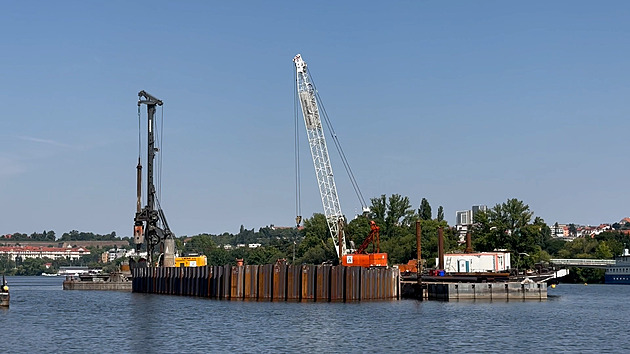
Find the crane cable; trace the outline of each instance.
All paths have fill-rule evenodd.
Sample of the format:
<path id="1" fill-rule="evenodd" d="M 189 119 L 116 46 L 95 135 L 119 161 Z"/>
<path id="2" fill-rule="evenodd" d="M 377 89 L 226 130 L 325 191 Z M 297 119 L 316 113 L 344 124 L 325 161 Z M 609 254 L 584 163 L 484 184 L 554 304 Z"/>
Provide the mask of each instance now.
<path id="1" fill-rule="evenodd" d="M 363 209 L 367 209 L 367 205 L 358 185 L 355 177 L 345 155 L 333 126 L 328 116 L 322 100 L 319 94 L 310 71 L 307 69 L 317 100 L 322 109 L 324 120 L 327 126 L 330 131 L 331 136 L 335 146 L 340 156 L 345 169 L 355 192 Z"/>
<path id="2" fill-rule="evenodd" d="M 294 146 L 295 174 L 296 202 L 296 225 L 299 227 L 302 218 L 301 215 L 301 187 L 299 149 L 299 130 L 298 107 L 297 78 L 298 76 L 294 75 L 295 79 L 294 88 L 294 127 L 295 129 Z"/>
<path id="3" fill-rule="evenodd" d="M 164 138 L 163 128 L 164 126 L 164 105 L 160 106 L 161 111 L 160 126 L 160 135 L 159 133 L 160 138 L 158 144 L 159 144 L 158 151 L 158 195 L 161 199 L 162 183 L 162 176 L 163 154 L 163 149 L 162 149 Z"/>
<path id="4" fill-rule="evenodd" d="M 157 148 L 157 160 L 156 177 L 156 195 L 155 195 L 157 210 L 162 210 L 160 202 L 162 187 L 162 170 L 163 156 L 162 149 L 164 138 L 163 128 L 164 122 L 164 109 L 163 104 L 160 108 L 161 112 L 160 125 L 160 129 L 155 129 L 156 137 L 155 141 Z M 164 222 L 159 217 L 158 219 L 160 221 Z M 157 127 L 157 124 L 153 125 Z"/>

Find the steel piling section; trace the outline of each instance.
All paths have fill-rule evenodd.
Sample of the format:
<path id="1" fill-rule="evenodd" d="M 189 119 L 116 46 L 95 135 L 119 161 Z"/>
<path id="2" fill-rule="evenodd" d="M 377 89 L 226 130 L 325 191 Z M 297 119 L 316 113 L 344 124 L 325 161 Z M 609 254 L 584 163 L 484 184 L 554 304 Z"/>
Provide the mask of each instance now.
<path id="1" fill-rule="evenodd" d="M 226 265 L 220 266 L 153 268 L 139 267 L 132 269 L 132 292 L 143 293 L 164 294 L 238 300 L 283 301 L 349 302 L 400 298 L 399 287 L 400 278 L 397 268 L 368 268 L 322 265 L 289 265 L 282 263 L 277 264 L 237 266 Z"/>

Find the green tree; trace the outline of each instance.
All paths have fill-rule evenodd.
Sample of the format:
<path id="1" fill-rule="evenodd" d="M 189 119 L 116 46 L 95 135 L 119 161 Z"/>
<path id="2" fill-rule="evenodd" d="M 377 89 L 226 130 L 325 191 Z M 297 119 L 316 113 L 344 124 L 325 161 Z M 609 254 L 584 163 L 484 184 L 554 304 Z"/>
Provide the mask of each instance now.
<path id="1" fill-rule="evenodd" d="M 426 198 L 422 198 L 420 206 L 418 210 L 418 213 L 421 220 L 431 220 L 432 218 L 432 214 L 431 207 L 429 203 Z"/>
<path id="2" fill-rule="evenodd" d="M 325 217 L 323 214 L 315 213 L 312 218 L 304 220 L 304 231 L 305 237 L 299 245 L 296 252 L 296 257 L 303 260 L 304 262 L 316 264 L 328 261 L 333 262 L 338 262 L 337 251 L 335 249 Z M 305 256 L 310 249 L 316 249 L 316 251 L 311 251 L 306 259 Z M 317 257 L 312 256 L 316 253 Z"/>
<path id="3" fill-rule="evenodd" d="M 444 220 L 444 211 L 442 206 L 441 205 L 438 207 L 437 216 L 437 221 L 441 221 Z"/>
<path id="4" fill-rule="evenodd" d="M 611 259 L 613 258 L 613 254 L 611 250 L 606 241 L 601 241 L 596 248 L 595 253 L 595 257 L 599 259 Z"/>
<path id="5" fill-rule="evenodd" d="M 403 197 L 398 194 L 393 194 L 388 199 L 384 224 L 375 223 L 381 227 L 380 235 L 382 240 L 386 240 L 395 236 L 400 236 L 401 233 L 404 233 L 404 226 L 408 225 L 411 220 L 416 218 L 410 204 L 408 197 Z"/>
<path id="6" fill-rule="evenodd" d="M 532 224 L 530 224 L 533 214 L 528 205 L 517 199 L 508 199 L 505 203 L 499 204 L 488 210 L 476 213 L 472 232 L 474 248 L 480 251 L 491 251 L 497 249 L 507 249 L 511 251 L 515 254 L 522 253 L 530 254 L 536 252 L 536 246 L 544 246 L 550 237 L 550 230 L 541 218 L 536 218 Z"/>
<path id="7" fill-rule="evenodd" d="M 210 235 L 206 234 L 202 234 L 191 238 L 184 247 L 183 252 L 185 254 L 195 253 L 202 254 L 208 256 L 215 250 L 217 249 L 217 246 Z"/>
<path id="8" fill-rule="evenodd" d="M 16 265 L 15 262 L 10 260 L 7 254 L 4 254 L 0 255 L 0 272 L 1 274 L 12 275 L 14 274 Z"/>
<path id="9" fill-rule="evenodd" d="M 387 198 L 385 194 L 384 194 L 377 198 L 371 198 L 371 203 L 369 217 L 373 220 L 379 225 L 384 225 L 387 208 Z"/>
<path id="10" fill-rule="evenodd" d="M 346 227 L 346 238 L 354 244 L 354 249 L 358 248 L 369 234 L 370 231 L 369 218 L 366 216 L 361 215 L 350 221 Z"/>

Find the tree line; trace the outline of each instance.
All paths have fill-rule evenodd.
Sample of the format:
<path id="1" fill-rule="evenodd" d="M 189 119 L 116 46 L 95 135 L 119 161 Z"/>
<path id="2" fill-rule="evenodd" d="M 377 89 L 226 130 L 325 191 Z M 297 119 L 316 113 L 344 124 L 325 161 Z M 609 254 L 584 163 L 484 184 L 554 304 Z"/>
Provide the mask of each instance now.
<path id="1" fill-rule="evenodd" d="M 541 217 L 535 216 L 527 204 L 517 199 L 508 199 L 507 201 L 475 214 L 471 231 L 474 251 L 508 250 L 512 253 L 513 266 L 531 269 L 544 266 L 552 258 L 603 258 L 610 259 L 621 253 L 626 244 L 630 243 L 629 236 L 616 230 L 601 233 L 597 236 L 566 241 L 551 237 L 551 229 Z M 177 249 L 184 255 L 197 253 L 207 255 L 209 265 L 235 264 L 239 258 L 247 264 L 270 264 L 282 259 L 295 264 L 338 264 L 337 255 L 324 214 L 316 213 L 304 220 L 303 228 L 277 228 L 272 225 L 256 229 L 246 229 L 242 224 L 237 234 L 226 233 L 215 235 L 205 233 L 192 236 L 183 236 L 176 238 Z M 405 263 L 417 257 L 415 222 L 419 220 L 422 231 L 422 255 L 427 267 L 434 267 L 438 252 L 438 229 L 443 229 L 445 252 L 463 252 L 466 245 L 460 244 L 457 228 L 449 226 L 444 217 L 443 207 L 439 206 L 434 218 L 430 202 L 423 197 L 417 208 L 413 207 L 408 197 L 393 193 L 388 198 L 385 194 L 371 199 L 370 211 L 366 214 L 356 216 L 345 224 L 345 234 L 351 248 L 357 248 L 369 234 L 371 220 L 380 226 L 380 251 L 387 253 L 390 265 Z M 43 262 L 26 260 L 21 265 L 13 264 L 6 259 L 0 259 L 0 272 L 29 273 L 43 270 Z M 119 240 L 114 232 L 104 235 L 73 230 L 62 235 L 61 241 L 86 240 Z M 603 280 L 603 270 L 583 268 L 571 272 L 572 280 L 578 282 L 595 282 Z M 78 262 L 82 264 L 96 266 L 103 249 L 95 247 L 89 250 L 93 253 Z M 33 233 L 27 239 L 50 239 L 54 232 Z M 60 261 L 53 263 L 55 267 L 69 263 Z M 249 248 L 250 243 L 258 243 L 261 247 Z M 367 252 L 374 252 L 373 246 L 369 246 Z M 132 238 L 122 238 L 128 240 L 131 248 Z M 23 238 L 24 234 L 13 234 Z"/>
<path id="2" fill-rule="evenodd" d="M 524 270 L 547 267 L 551 258 L 593 258 L 610 259 L 621 253 L 630 240 L 630 236 L 615 230 L 601 233 L 596 236 L 566 241 L 552 237 L 550 228 L 542 218 L 534 215 L 527 204 L 517 199 L 509 199 L 505 202 L 497 204 L 485 211 L 475 213 L 471 231 L 474 251 L 506 250 L 511 252 L 513 266 Z M 419 220 L 422 232 L 422 255 L 427 267 L 434 267 L 438 252 L 438 229 L 443 228 L 445 252 L 464 252 L 466 246 L 460 242 L 457 229 L 448 225 L 444 218 L 443 206 L 439 206 L 435 218 L 427 198 L 422 199 L 417 209 L 413 208 L 408 197 L 393 193 L 388 197 L 384 195 L 370 199 L 371 204 L 369 213 L 355 217 L 345 225 L 345 234 L 351 248 L 357 248 L 367 236 L 370 230 L 369 221 L 373 219 L 380 227 L 380 251 L 388 253 L 389 264 L 401 264 L 417 257 L 415 223 Z M 186 252 L 196 252 L 206 254 L 210 265 L 236 264 L 236 259 L 243 259 L 246 264 L 261 264 L 272 263 L 279 259 L 286 259 L 288 263 L 336 264 L 338 260 L 324 214 L 316 213 L 304 220 L 304 227 L 300 230 L 292 229 L 285 234 L 269 238 L 260 237 L 265 233 L 241 229 L 240 234 L 215 236 L 205 234 L 191 237 L 181 248 Z M 575 268 L 567 280 L 578 282 L 603 282 L 603 269 Z M 237 239 L 264 240 L 262 247 L 254 249 L 242 248 L 227 250 L 220 246 Z M 371 245 L 368 251 L 375 251 Z"/>
<path id="3" fill-rule="evenodd" d="M 55 231 L 48 231 L 44 230 L 42 233 L 34 232 L 30 234 L 21 233 L 17 232 L 9 235 L 3 235 L 2 238 L 18 241 L 50 241 L 54 242 L 59 241 L 59 242 L 72 241 L 98 241 L 96 240 L 108 241 L 121 240 L 117 236 L 115 230 L 108 234 L 97 234 L 90 232 L 82 232 L 75 230 L 63 233 L 61 237 L 57 240 Z"/>

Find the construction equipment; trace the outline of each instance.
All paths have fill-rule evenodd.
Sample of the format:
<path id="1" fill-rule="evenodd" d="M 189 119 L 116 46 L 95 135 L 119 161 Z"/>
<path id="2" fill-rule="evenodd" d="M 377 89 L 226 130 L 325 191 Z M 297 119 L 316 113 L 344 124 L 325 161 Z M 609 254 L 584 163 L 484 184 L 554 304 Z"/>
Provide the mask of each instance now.
<path id="1" fill-rule="evenodd" d="M 296 69 L 297 90 L 302 111 L 312 156 L 321 197 L 325 215 L 329 229 L 331 233 L 337 254 L 340 259 L 342 255 L 347 253 L 344 230 L 343 231 L 344 217 L 340 205 L 325 138 L 320 117 L 314 86 L 307 72 L 307 66 L 299 54 L 293 58 Z"/>
<path id="2" fill-rule="evenodd" d="M 337 255 L 342 263 L 346 265 L 354 265 L 373 266 L 371 265 L 387 266 L 387 255 L 383 253 L 365 254 L 365 250 L 370 242 L 376 241 L 378 246 L 379 240 L 378 236 L 379 228 L 372 220 L 372 230 L 364 242 L 364 246 L 360 253 L 356 252 L 349 256 L 350 251 L 347 247 L 344 229 L 345 220 L 340 204 L 321 121 L 320 116 L 320 104 L 317 92 L 307 69 L 307 65 L 298 53 L 293 59 L 296 70 L 297 93 L 301 107 L 314 166 L 319 189 L 327 224 L 331 234 Z M 370 211 L 366 205 L 339 143 L 325 112 L 322 106 L 322 111 L 330 129 L 335 146 L 339 150 L 342 161 L 361 204 L 364 212 Z M 302 218 L 298 214 L 296 221 L 298 226 Z M 361 264 L 354 263 L 361 258 Z M 367 257 L 367 261 L 362 260 Z"/>
<path id="3" fill-rule="evenodd" d="M 176 257 L 175 260 L 175 267 L 199 267 L 206 266 L 207 264 L 207 257 L 204 255 L 196 255 L 198 256 Z"/>
<path id="4" fill-rule="evenodd" d="M 378 267 L 387 267 L 387 253 L 380 253 L 380 228 L 375 222 L 371 220 L 370 225 L 371 230 L 368 236 L 357 250 L 353 253 L 342 256 L 342 264 L 346 266 Z M 373 247 L 374 253 L 366 253 L 367 248 L 371 243 Z"/>
<path id="5" fill-rule="evenodd" d="M 134 242 L 136 246 L 136 250 L 139 251 L 143 243 L 146 243 L 148 264 L 151 267 L 155 266 L 158 259 L 164 266 L 174 266 L 174 235 L 169 228 L 163 211 L 159 203 L 154 182 L 154 162 L 156 153 L 159 149 L 156 146 L 155 129 L 154 118 L 156 110 L 156 106 L 162 106 L 163 102 L 143 90 L 138 93 L 138 117 L 140 125 L 140 106 L 143 104 L 147 106 L 148 126 L 147 140 L 148 144 L 147 150 L 148 154 L 147 161 L 147 205 L 141 208 L 141 200 L 142 168 L 140 154 L 139 150 L 137 170 L 137 208 L 134 220 Z M 155 259 L 156 248 L 162 254 Z"/>

